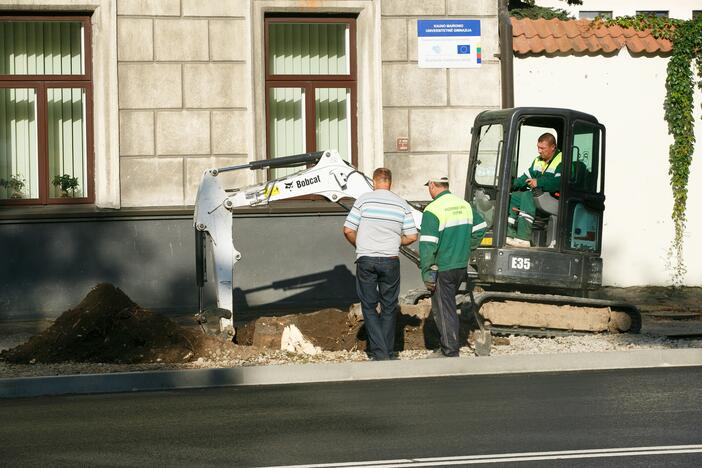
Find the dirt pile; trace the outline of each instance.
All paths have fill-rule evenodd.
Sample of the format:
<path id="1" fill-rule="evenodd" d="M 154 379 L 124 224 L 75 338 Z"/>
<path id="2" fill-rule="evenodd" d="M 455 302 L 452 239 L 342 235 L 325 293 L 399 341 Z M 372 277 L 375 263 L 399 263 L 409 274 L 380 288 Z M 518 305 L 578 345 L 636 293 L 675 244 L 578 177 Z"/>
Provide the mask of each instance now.
<path id="1" fill-rule="evenodd" d="M 367 334 L 362 320 L 358 315 L 337 309 L 324 309 L 316 312 L 305 314 L 293 314 L 276 317 L 262 317 L 249 322 L 238 328 L 235 339 L 238 344 L 263 348 L 280 349 L 282 336 L 284 328 L 290 325 L 295 325 L 306 339 L 325 351 L 338 351 L 367 350 Z M 395 351 L 426 349 L 433 349 L 439 347 L 439 334 L 433 319 L 400 313 L 397 317 Z M 460 338 L 464 344 L 468 338 L 469 326 L 461 326 Z"/>
<path id="2" fill-rule="evenodd" d="M 0 352 L 0 360 L 15 364 L 56 363 L 70 362 L 87 363 L 139 364 L 148 363 L 185 363 L 201 359 L 215 361 L 226 359 L 244 361 L 267 350 L 280 350 L 283 328 L 294 324 L 306 340 L 325 351 L 365 351 L 367 344 L 367 336 L 359 311 L 348 312 L 337 309 L 325 309 L 305 314 L 293 314 L 280 317 L 261 317 L 237 329 L 236 343 L 203 333 L 197 326 L 182 326 L 163 315 L 140 307 L 117 287 L 104 283 L 96 285 L 77 306 L 64 312 L 45 330 L 19 346 Z M 404 311 L 398 314 L 395 351 L 429 349 L 439 347 L 439 336 L 433 319 L 411 315 Z M 468 327 L 462 327 L 461 339 L 464 343 L 468 336 Z"/>
<path id="3" fill-rule="evenodd" d="M 283 330 L 286 326 L 295 325 L 306 338 L 323 350 L 330 351 L 365 349 L 365 336 L 361 334 L 362 322 L 353 316 L 341 310 L 330 308 L 306 314 L 293 314 L 277 317 L 261 317 L 245 324 L 237 329 L 235 341 L 241 345 L 280 349 Z"/>
<path id="4" fill-rule="evenodd" d="M 13 363 L 24 364 L 36 363 L 81 362 L 122 363 L 127 364 L 156 362 L 177 363 L 188 362 L 203 357 L 217 356 L 235 351 L 236 346 L 203 334 L 200 330 L 184 328 L 162 315 L 140 307 L 118 288 L 104 283 L 94 287 L 77 307 L 67 310 L 44 332 L 31 338 L 25 343 L 0 353 L 0 359 Z"/>

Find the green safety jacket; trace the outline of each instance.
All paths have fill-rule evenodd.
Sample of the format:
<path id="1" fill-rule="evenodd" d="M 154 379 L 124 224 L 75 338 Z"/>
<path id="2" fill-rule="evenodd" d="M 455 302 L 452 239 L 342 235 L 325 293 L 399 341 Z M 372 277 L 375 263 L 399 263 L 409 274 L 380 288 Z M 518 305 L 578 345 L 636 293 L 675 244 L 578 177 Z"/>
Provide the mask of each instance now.
<path id="1" fill-rule="evenodd" d="M 525 170 L 512 184 L 512 190 L 518 190 L 526 187 L 526 180 L 532 178 L 537 180 L 537 187 L 541 188 L 544 192 L 557 192 L 560 190 L 562 153 L 558 152 L 549 162 L 544 161 L 540 156 L 536 156 L 529 169 Z"/>
<path id="2" fill-rule="evenodd" d="M 478 212 L 473 210 L 469 203 L 446 190 L 438 195 L 424 210 L 421 224 L 419 244 L 420 256 L 420 267 L 423 281 L 431 281 L 429 274 L 431 265 L 438 265 L 438 271 L 443 271 L 467 267 L 471 250 L 478 246 L 486 230 L 487 225 Z"/>

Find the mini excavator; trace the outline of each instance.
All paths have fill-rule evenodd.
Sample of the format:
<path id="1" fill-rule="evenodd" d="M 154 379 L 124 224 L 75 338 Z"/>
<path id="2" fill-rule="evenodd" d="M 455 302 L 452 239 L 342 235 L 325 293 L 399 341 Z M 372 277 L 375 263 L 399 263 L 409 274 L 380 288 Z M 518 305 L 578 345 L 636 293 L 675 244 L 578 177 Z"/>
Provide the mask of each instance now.
<path id="1" fill-rule="evenodd" d="M 491 333 L 549 336 L 585 332 L 639 332 L 641 325 L 640 313 L 635 306 L 621 302 L 589 298 L 591 292 L 601 287 L 603 265 L 601 255 L 604 202 L 605 128 L 594 116 L 568 109 L 524 107 L 485 111 L 477 116 L 473 125 L 465 197 L 487 222 L 487 231 L 480 245 L 472 254 L 466 287 L 457 298 L 457 305 L 471 304 L 484 342 Z M 373 189 L 372 180 L 341 158 L 336 150 L 326 150 L 204 171 L 198 190 L 194 218 L 196 237 L 196 275 L 199 288 L 199 312 L 196 318 L 202 320 L 206 251 L 209 237 L 213 257 L 217 302 L 220 311 L 219 328 L 230 335 L 234 334 L 233 293 L 234 266 L 242 257 L 233 244 L 233 209 L 266 205 L 274 201 L 316 194 L 338 204 L 342 198 L 355 198 Z M 533 191 L 536 210 L 529 247 L 513 247 L 506 244 L 509 203 L 512 181 L 532 164 L 538 137 L 547 132 L 553 134 L 562 155 L 561 190 L 553 193 Z M 219 184 L 218 175 L 230 171 L 296 167 L 303 166 L 301 170 L 257 185 L 226 190 Z M 414 303 L 430 295 L 427 290 L 412 290 L 404 296 L 404 301 Z M 404 247 L 401 252 L 418 264 L 418 252 Z M 412 204 L 416 225 L 421 226 L 420 205 Z"/>

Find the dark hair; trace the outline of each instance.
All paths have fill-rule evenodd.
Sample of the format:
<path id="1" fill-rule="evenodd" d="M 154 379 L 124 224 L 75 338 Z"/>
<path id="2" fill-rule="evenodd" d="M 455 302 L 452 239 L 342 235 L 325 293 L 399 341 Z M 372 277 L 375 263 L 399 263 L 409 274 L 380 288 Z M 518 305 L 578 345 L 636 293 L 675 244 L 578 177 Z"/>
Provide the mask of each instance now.
<path id="1" fill-rule="evenodd" d="M 386 168 L 382 167 L 375 169 L 373 173 L 373 180 L 385 180 L 389 182 L 392 182 L 392 174 L 390 170 Z"/>
<path id="2" fill-rule="evenodd" d="M 547 132 L 543 134 L 538 138 L 538 142 L 546 142 L 552 146 L 556 146 L 556 139 L 552 134 Z"/>

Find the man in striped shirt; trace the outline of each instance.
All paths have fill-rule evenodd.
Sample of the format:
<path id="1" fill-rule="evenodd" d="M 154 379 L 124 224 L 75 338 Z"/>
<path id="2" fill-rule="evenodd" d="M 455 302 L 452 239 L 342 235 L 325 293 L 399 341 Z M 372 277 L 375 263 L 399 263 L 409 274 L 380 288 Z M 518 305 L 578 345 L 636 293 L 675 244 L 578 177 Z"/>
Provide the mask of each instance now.
<path id="1" fill-rule="evenodd" d="M 412 216 L 410 207 L 405 200 L 390 191 L 392 180 L 391 170 L 384 168 L 377 168 L 373 174 L 373 191 L 362 195 L 356 200 L 344 223 L 344 235 L 351 244 L 356 247 L 356 288 L 361 304 L 368 341 L 367 353 L 372 360 L 387 360 L 395 357 L 394 349 L 396 320 L 400 282 L 400 273 L 399 250 L 400 246 L 410 244 L 417 239 L 417 229 Z M 379 314 L 376 310 L 379 302 L 381 306 Z"/>

